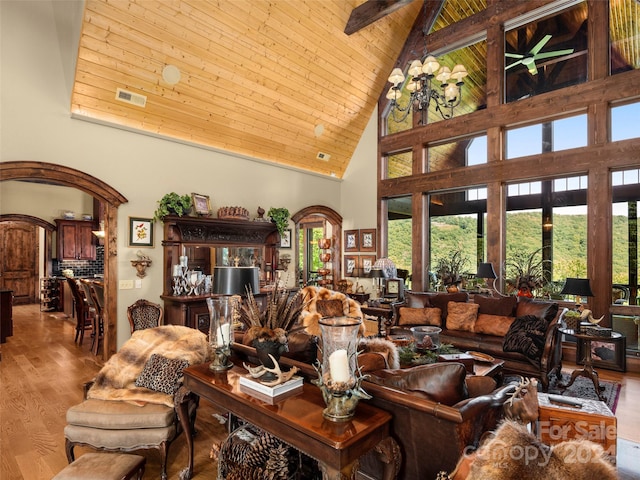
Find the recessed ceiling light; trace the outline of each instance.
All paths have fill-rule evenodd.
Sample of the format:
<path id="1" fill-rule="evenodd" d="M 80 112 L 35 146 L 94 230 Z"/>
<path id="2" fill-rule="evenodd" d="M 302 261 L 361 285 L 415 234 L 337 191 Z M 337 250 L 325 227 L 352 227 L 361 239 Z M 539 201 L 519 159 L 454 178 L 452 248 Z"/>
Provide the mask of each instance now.
<path id="1" fill-rule="evenodd" d="M 171 85 L 175 85 L 180 81 L 181 77 L 181 73 L 177 66 L 173 65 L 166 65 L 162 72 L 162 76 L 165 82 Z"/>

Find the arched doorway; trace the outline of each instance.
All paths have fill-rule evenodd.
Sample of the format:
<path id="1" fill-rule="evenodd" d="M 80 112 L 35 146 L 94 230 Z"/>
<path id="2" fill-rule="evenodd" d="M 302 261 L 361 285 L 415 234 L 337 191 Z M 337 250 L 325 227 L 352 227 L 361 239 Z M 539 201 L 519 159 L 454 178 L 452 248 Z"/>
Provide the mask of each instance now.
<path id="1" fill-rule="evenodd" d="M 313 282 L 311 266 L 312 262 L 310 257 L 318 253 L 316 246 L 312 244 L 313 240 L 312 233 L 314 229 L 322 230 L 324 236 L 328 236 L 332 239 L 331 252 L 331 277 L 332 283 L 323 286 L 334 290 L 336 282 L 341 279 L 341 258 L 342 216 L 329 207 L 317 205 L 304 208 L 292 215 L 291 219 L 295 225 L 295 252 L 296 270 L 299 274 L 298 281 L 305 285 Z"/>
<path id="2" fill-rule="evenodd" d="M 117 342 L 117 210 L 120 205 L 127 202 L 126 198 L 110 186 L 93 176 L 72 168 L 43 162 L 22 161 L 0 162 L 0 181 L 28 179 L 33 180 L 41 180 L 59 185 L 76 188 L 92 196 L 104 205 L 105 239 L 104 265 L 105 301 L 104 343 L 103 358 L 106 359 L 116 352 Z"/>

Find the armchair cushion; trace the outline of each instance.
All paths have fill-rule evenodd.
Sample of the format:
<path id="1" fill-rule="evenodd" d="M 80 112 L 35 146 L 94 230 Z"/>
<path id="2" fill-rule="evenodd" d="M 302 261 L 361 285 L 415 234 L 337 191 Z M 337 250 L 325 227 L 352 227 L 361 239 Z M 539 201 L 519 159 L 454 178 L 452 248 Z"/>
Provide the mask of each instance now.
<path id="1" fill-rule="evenodd" d="M 168 427 L 173 424 L 175 412 L 172 408 L 157 404 L 146 404 L 143 408 L 126 402 L 89 399 L 68 409 L 66 417 L 68 424 L 87 427 L 111 430 L 144 429 Z"/>
<path id="2" fill-rule="evenodd" d="M 136 387 L 144 387 L 156 391 L 172 395 L 176 392 L 179 387 L 183 369 L 189 365 L 188 361 L 183 359 L 170 359 L 158 354 L 152 354 L 150 358 L 146 363 L 141 373 L 135 381 Z"/>

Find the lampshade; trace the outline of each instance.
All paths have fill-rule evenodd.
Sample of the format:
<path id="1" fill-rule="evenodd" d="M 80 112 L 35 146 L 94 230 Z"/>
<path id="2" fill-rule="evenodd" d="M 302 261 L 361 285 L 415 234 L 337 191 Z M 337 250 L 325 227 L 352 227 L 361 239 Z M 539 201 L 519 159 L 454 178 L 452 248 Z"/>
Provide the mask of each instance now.
<path id="1" fill-rule="evenodd" d="M 249 288 L 254 293 L 259 292 L 259 276 L 258 267 L 214 267 L 213 290 L 213 294 L 232 295 L 238 294 L 242 295 L 246 293 Z"/>
<path id="2" fill-rule="evenodd" d="M 371 278 L 384 278 L 385 276 L 383 271 L 379 268 L 372 268 L 370 271 L 368 276 Z"/>
<path id="3" fill-rule="evenodd" d="M 493 279 L 497 278 L 494 268 L 492 263 L 488 262 L 481 262 L 478 266 L 476 277 L 479 278 L 489 279 Z"/>
<path id="4" fill-rule="evenodd" d="M 566 280 L 562 290 L 560 293 L 563 294 L 575 295 L 579 297 L 583 297 L 594 296 L 590 287 L 590 279 L 572 278 L 566 278 Z"/>
<path id="5" fill-rule="evenodd" d="M 379 258 L 375 263 L 373 268 L 382 270 L 385 278 L 397 278 L 397 269 L 394 263 L 391 259 L 387 258 Z"/>

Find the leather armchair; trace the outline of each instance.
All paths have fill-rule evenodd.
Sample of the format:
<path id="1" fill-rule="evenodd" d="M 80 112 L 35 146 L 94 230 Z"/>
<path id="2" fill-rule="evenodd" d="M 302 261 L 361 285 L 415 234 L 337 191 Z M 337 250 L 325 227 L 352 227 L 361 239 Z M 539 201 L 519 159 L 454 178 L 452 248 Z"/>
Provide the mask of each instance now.
<path id="1" fill-rule="evenodd" d="M 503 417 L 503 405 L 515 388 L 514 384 L 497 389 L 494 379 L 488 377 L 472 376 L 467 377 L 465 367 L 458 363 L 439 363 L 398 370 L 384 370 L 372 373 L 369 381 L 362 385 L 373 398 L 369 402 L 393 414 L 392 435 L 400 447 L 400 452 L 387 452 L 400 458 L 400 478 L 435 478 L 440 470 L 452 472 L 461 456 L 477 448 L 483 434 L 494 429 Z M 390 466 L 381 462 L 378 455 L 370 453 L 361 458 L 360 470 L 371 478 L 389 478 Z"/>

